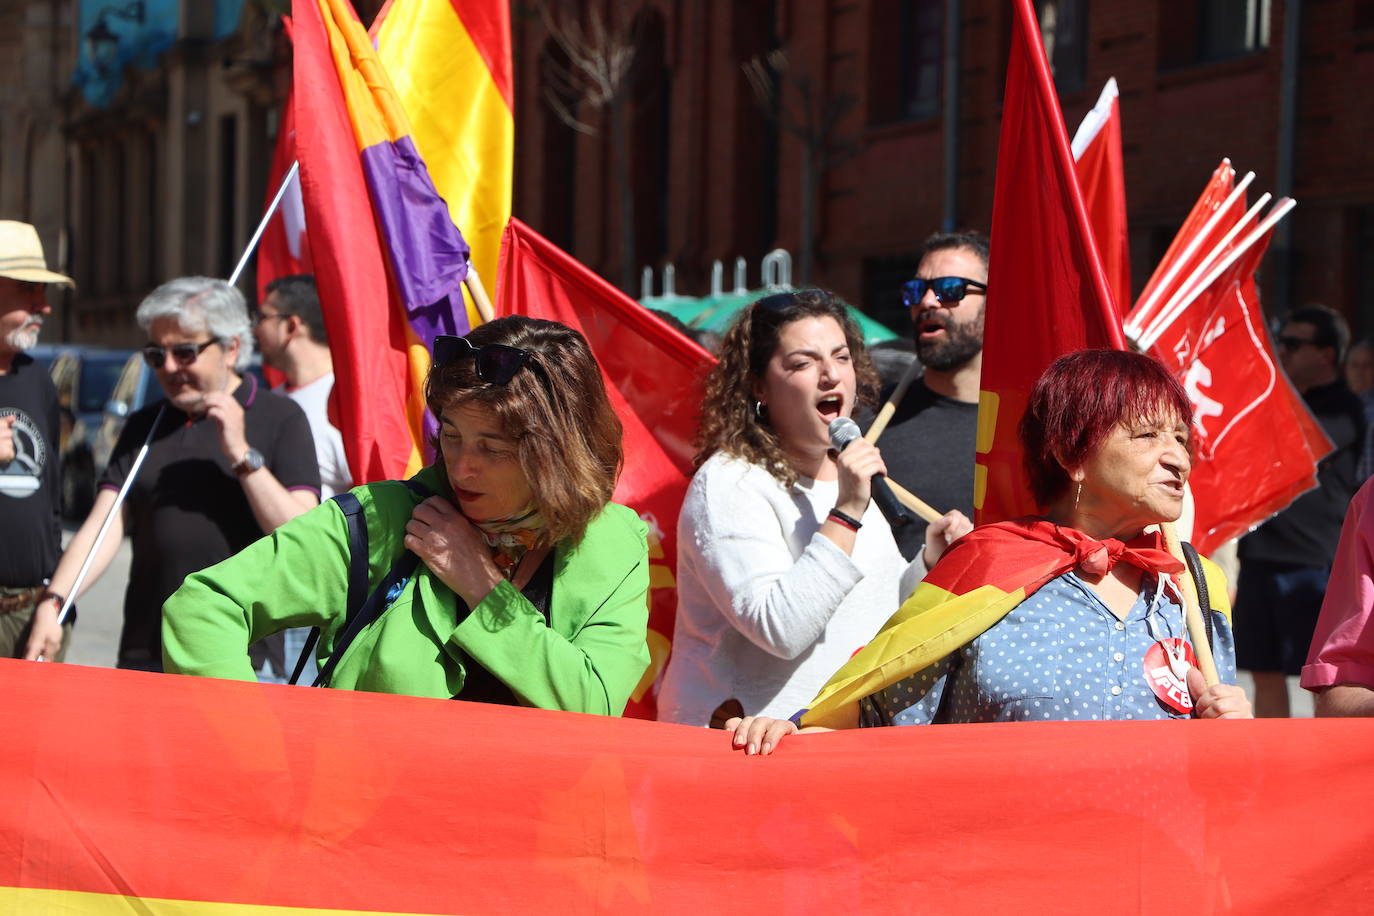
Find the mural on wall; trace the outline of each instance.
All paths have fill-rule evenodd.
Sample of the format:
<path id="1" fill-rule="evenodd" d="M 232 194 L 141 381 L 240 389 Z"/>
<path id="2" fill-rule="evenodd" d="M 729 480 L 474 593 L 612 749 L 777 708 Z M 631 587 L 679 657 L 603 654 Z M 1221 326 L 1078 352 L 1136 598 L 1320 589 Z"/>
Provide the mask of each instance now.
<path id="1" fill-rule="evenodd" d="M 180 0 L 129 0 L 121 3 L 104 0 L 80 0 L 78 18 L 80 40 L 77 67 L 72 79 L 88 103 L 97 107 L 108 107 L 123 83 L 124 70 L 130 66 L 146 70 L 155 68 L 161 55 L 175 42 L 180 31 Z M 228 36 L 237 28 L 245 0 L 216 0 L 213 39 L 218 40 Z"/>

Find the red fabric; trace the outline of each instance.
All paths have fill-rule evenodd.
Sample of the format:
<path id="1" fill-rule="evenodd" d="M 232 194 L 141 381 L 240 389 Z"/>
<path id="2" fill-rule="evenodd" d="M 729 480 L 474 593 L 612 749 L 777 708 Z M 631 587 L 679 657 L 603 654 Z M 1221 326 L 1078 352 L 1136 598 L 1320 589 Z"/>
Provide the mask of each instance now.
<path id="1" fill-rule="evenodd" d="M 692 449 L 704 378 L 714 359 L 704 350 L 520 222 L 512 218 L 502 240 L 496 302 L 499 315 L 518 314 L 560 321 L 584 333 L 598 359 L 611 400 L 624 427 L 625 464 L 614 499 L 636 510 L 649 525 L 651 554 L 650 647 L 654 665 L 651 681 L 655 681 L 667 659 L 676 606 L 676 535 L 678 512 L 692 472 Z M 632 698 L 626 714 L 653 719 L 657 706 L 647 680 Z"/>
<path id="2" fill-rule="evenodd" d="M 807 913 L 1363 913 L 1374 891 L 1368 852 L 1374 844 L 1374 720 L 1284 720 L 960 725 L 879 729 L 789 738 L 771 758 L 730 753 L 721 732 L 676 725 L 466 703 L 0 660 L 0 726 L 11 739 L 0 759 L 0 886 L 66 889 L 136 898 L 428 913 L 697 913 L 738 908 Z M 137 910 L 140 904 L 115 897 L 109 911 Z"/>
<path id="3" fill-rule="evenodd" d="M 993 213 L 982 374 L 975 498 L 977 522 L 984 523 L 1037 513 L 1021 461 L 1016 429 L 1036 379 L 1057 356 L 1085 347 L 1125 348 L 1120 325 L 1087 219 L 1068 140 L 1031 0 L 1016 0 L 1004 99 Z"/>
<path id="4" fill-rule="evenodd" d="M 1157 341 L 1152 352 L 1180 378 L 1194 406 L 1193 467 L 1189 482 L 1195 506 L 1192 542 L 1205 555 L 1286 507 L 1296 496 L 1316 486 L 1316 466 L 1334 447 L 1287 379 L 1269 345 L 1254 277 L 1269 242 L 1266 234 L 1211 285 Z"/>
<path id="5" fill-rule="evenodd" d="M 283 195 L 282 201 L 263 233 L 257 253 L 257 294 L 259 304 L 266 298 L 268 282 L 284 276 L 314 273 L 308 238 L 305 229 L 299 175 Z M 263 211 L 270 205 L 287 173 L 296 160 L 295 111 L 292 95 L 288 94 L 278 131 L 269 172 L 267 192 Z"/>
<path id="6" fill-rule="evenodd" d="M 296 101 L 297 146 L 306 216 L 325 323 L 337 372 L 332 396 L 350 468 L 357 483 L 405 477 L 413 446 L 406 405 L 408 371 L 404 311 L 396 304 L 354 134 L 317 2 L 295 2 L 294 97 Z"/>
<path id="7" fill-rule="evenodd" d="M 1126 543 L 1114 538 L 1097 540 L 1076 529 L 1057 525 L 1043 519 L 1029 517 L 980 526 L 954 543 L 922 581 L 957 596 L 989 585 L 1006 594 L 1025 588 L 1027 597 L 1047 581 L 1076 568 L 1093 575 L 1103 575 L 1120 561 L 1152 573 L 1174 574 L 1183 570 L 1184 564 L 1166 551 L 1159 533 L 1145 534 Z"/>
<path id="8" fill-rule="evenodd" d="M 1076 162 L 1076 171 L 1083 193 L 1086 210 L 1117 311 L 1123 315 L 1131 308 L 1131 295 L 1129 241 L 1119 99 L 1113 99 L 1109 118 Z"/>

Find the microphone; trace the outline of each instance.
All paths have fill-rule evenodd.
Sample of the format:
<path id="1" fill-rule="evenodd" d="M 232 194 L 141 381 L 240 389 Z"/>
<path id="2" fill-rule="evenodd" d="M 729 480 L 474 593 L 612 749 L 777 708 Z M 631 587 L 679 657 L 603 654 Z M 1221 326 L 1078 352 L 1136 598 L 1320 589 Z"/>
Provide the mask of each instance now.
<path id="1" fill-rule="evenodd" d="M 911 516 L 894 494 L 882 474 L 875 474 L 871 479 L 871 497 L 878 506 L 891 528 L 899 528 L 912 522 Z M 831 445 L 837 452 L 842 451 L 853 441 L 861 437 L 860 427 L 850 418 L 841 416 L 830 423 L 828 429 Z"/>

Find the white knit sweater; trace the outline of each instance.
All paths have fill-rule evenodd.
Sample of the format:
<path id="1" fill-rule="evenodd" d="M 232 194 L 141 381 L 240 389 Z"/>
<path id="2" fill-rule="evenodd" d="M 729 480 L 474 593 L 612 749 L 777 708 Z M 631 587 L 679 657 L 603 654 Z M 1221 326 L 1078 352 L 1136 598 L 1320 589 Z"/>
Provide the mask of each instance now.
<path id="1" fill-rule="evenodd" d="M 920 558 L 908 566 L 899 554 L 889 527 L 874 504 L 868 507 L 851 557 L 818 531 L 838 497 L 838 482 L 805 479 L 786 489 L 764 468 L 718 453 L 703 464 L 692 480 L 679 517 L 677 555 L 678 605 L 671 657 L 658 700 L 659 720 L 705 726 L 717 706 L 731 697 L 740 701 L 746 714 L 788 717 L 809 702 L 828 678 L 876 633 L 926 572 Z"/>

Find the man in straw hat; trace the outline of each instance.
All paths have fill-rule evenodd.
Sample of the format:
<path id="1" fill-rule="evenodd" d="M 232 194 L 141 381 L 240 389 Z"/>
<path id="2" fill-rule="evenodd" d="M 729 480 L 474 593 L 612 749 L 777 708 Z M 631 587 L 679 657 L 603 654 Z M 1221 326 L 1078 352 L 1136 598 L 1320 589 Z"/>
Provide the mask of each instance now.
<path id="1" fill-rule="evenodd" d="M 59 514 L 59 398 L 46 369 L 24 353 L 35 345 L 45 316 L 52 311 L 45 292 L 48 284 L 74 285 L 72 279 L 48 269 L 39 236 L 31 224 L 0 220 L 0 518 L 5 519 L 0 538 L 0 657 L 23 657 L 35 608 L 43 601 L 62 600 L 45 588 L 61 554 Z"/>

